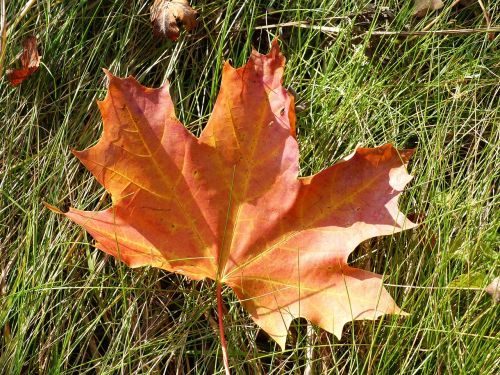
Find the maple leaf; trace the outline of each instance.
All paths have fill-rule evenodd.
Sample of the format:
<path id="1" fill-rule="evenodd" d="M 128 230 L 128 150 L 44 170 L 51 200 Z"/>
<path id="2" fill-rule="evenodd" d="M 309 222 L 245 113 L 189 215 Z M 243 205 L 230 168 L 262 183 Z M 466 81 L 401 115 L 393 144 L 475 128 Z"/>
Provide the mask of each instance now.
<path id="1" fill-rule="evenodd" d="M 289 325 L 294 318 L 303 317 L 340 337 L 344 324 L 354 319 L 374 319 L 380 315 L 402 312 L 383 286 L 380 275 L 349 266 L 346 259 L 359 243 L 374 236 L 389 235 L 414 226 L 397 208 L 397 198 L 411 178 L 405 167 L 412 150 L 397 151 L 391 144 L 373 148 L 359 148 L 348 158 L 313 176 L 299 178 L 299 152 L 295 134 L 295 118 L 293 98 L 281 85 L 285 60 L 275 40 L 268 56 L 253 51 L 247 65 L 236 69 L 226 62 L 223 69 L 222 85 L 212 114 L 200 137 L 196 138 L 177 120 L 167 84 L 158 89 L 144 88 L 133 78 L 119 79 L 108 72 L 109 86 L 106 98 L 98 103 L 104 122 L 104 133 L 96 146 L 74 153 L 111 195 L 113 203 L 109 209 L 97 212 L 71 209 L 64 215 L 85 228 L 96 239 L 96 247 L 133 267 L 149 265 L 185 275 L 193 279 L 210 278 L 231 287 L 255 322 L 284 348 Z"/>
<path id="2" fill-rule="evenodd" d="M 196 19 L 198 14 L 189 4 L 188 0 L 155 0 L 151 8 L 151 21 L 153 25 L 154 34 L 160 36 L 166 37 L 174 41 L 178 39 L 180 32 L 179 25 L 183 25 L 187 31 L 191 31 L 196 27 L 197 23 Z"/>
<path id="3" fill-rule="evenodd" d="M 38 53 L 37 44 L 37 38 L 34 36 L 30 36 L 23 40 L 22 44 L 23 46 L 23 51 L 20 56 L 21 68 L 17 69 L 7 70 L 7 77 L 9 81 L 12 86 L 17 86 L 21 84 L 25 79 L 38 70 L 41 59 L 41 57 Z"/>

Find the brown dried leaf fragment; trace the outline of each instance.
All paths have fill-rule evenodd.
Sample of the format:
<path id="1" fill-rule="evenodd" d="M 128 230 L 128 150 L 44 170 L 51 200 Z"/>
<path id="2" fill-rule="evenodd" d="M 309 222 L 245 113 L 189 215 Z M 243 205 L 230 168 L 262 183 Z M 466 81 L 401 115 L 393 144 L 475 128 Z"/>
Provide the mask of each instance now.
<path id="1" fill-rule="evenodd" d="M 444 6 L 444 3 L 440 0 L 415 0 L 415 7 L 413 15 L 420 18 L 420 17 L 424 17 L 428 12 L 434 11 L 440 9 Z"/>
<path id="2" fill-rule="evenodd" d="M 184 28 L 188 31 L 193 30 L 196 26 L 198 13 L 192 8 L 187 0 L 155 0 L 151 8 L 151 21 L 153 25 L 154 34 L 157 36 L 166 37 L 174 41 L 178 39 L 180 32 L 179 26 L 184 24 Z"/>
<path id="3" fill-rule="evenodd" d="M 35 36 L 30 36 L 23 40 L 23 51 L 20 57 L 22 67 L 18 69 L 7 70 L 7 77 L 9 81 L 12 86 L 17 86 L 21 84 L 25 79 L 38 70 L 41 59 L 41 57 L 38 53 L 37 44 L 37 40 Z"/>

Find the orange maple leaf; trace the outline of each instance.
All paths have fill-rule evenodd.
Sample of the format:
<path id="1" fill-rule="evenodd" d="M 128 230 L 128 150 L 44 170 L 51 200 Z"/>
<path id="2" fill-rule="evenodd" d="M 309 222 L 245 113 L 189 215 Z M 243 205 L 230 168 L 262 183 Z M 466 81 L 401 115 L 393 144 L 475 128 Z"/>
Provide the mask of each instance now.
<path id="1" fill-rule="evenodd" d="M 99 142 L 89 149 L 74 153 L 112 196 L 112 207 L 98 212 L 71 209 L 64 215 L 85 228 L 96 239 L 96 247 L 133 267 L 150 265 L 198 279 L 209 278 L 232 288 L 255 322 L 284 348 L 289 326 L 294 318 L 303 317 L 340 338 L 344 324 L 354 319 L 374 319 L 380 315 L 401 312 L 383 285 L 380 275 L 351 267 L 347 263 L 348 256 L 360 242 L 375 236 L 389 235 L 414 226 L 397 208 L 397 198 L 411 178 L 405 167 L 412 150 L 398 151 L 390 145 L 373 148 L 360 148 L 348 158 L 313 176 L 299 178 L 299 152 L 295 134 L 294 98 L 281 86 L 285 60 L 275 40 L 269 55 L 262 55 L 253 50 L 247 65 L 237 69 L 226 63 L 223 70 L 222 86 L 212 114 L 200 137 L 196 138 L 177 120 L 167 84 L 158 89 L 144 88 L 133 78 L 120 79 L 108 73 L 109 85 L 107 96 L 99 105 L 104 123 L 104 132 Z"/>

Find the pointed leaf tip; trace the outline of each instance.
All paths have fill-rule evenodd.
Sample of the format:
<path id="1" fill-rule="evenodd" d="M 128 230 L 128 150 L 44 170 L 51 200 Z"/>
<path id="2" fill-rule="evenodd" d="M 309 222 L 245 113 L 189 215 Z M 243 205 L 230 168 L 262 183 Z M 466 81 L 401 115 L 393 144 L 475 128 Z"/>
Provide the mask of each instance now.
<path id="1" fill-rule="evenodd" d="M 279 42 L 279 38 L 277 37 L 273 39 L 271 43 L 271 48 L 270 53 L 274 54 L 273 55 L 282 53 L 281 52 L 281 50 Z"/>
<path id="2" fill-rule="evenodd" d="M 106 68 L 102 68 L 103 71 L 105 75 L 108 79 L 109 80 L 108 82 L 114 77 L 116 77 Z"/>

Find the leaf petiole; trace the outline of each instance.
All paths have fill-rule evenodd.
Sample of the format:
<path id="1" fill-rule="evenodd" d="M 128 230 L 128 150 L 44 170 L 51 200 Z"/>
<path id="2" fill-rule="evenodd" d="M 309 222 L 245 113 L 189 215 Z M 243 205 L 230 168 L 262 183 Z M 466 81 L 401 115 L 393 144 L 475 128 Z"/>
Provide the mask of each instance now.
<path id="1" fill-rule="evenodd" d="M 220 336 L 222 350 L 223 360 L 226 375 L 230 375 L 229 364 L 228 358 L 227 343 L 225 339 L 224 328 L 223 316 L 222 297 L 222 284 L 219 282 L 217 282 L 217 291 L 216 289 L 217 299 L 218 321 Z"/>

